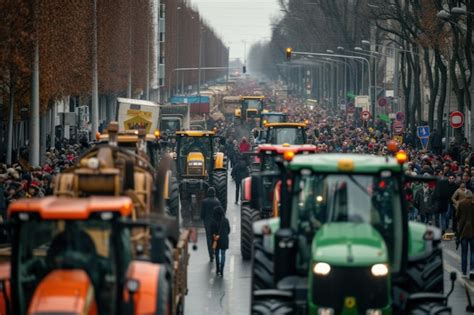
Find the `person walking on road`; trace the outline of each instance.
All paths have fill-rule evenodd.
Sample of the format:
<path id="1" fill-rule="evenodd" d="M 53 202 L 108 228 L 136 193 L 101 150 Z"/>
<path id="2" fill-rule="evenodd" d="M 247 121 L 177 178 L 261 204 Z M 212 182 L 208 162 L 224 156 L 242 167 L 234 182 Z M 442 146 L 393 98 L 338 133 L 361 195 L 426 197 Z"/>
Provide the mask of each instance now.
<path id="1" fill-rule="evenodd" d="M 211 228 L 212 235 L 215 242 L 215 246 L 216 268 L 216 272 L 217 276 L 223 276 L 224 267 L 225 263 L 225 252 L 229 247 L 229 243 L 230 225 L 228 220 L 225 216 L 224 208 L 220 207 L 215 208 Z"/>
<path id="2" fill-rule="evenodd" d="M 203 199 L 201 209 L 201 218 L 203 222 L 205 229 L 206 233 L 207 245 L 210 261 L 212 263 L 214 259 L 214 251 L 212 247 L 212 239 L 211 226 L 214 216 L 214 210 L 221 206 L 220 202 L 216 196 L 216 192 L 214 187 L 210 187 L 207 191 L 207 195 L 205 199 Z"/>
<path id="3" fill-rule="evenodd" d="M 235 194 L 235 204 L 238 204 L 239 199 L 239 195 L 241 187 L 241 183 L 243 179 L 249 176 L 248 168 L 246 159 L 241 155 L 238 155 L 236 159 L 236 164 L 232 170 L 231 175 L 235 182 L 236 189 Z"/>
<path id="4" fill-rule="evenodd" d="M 429 183 L 424 182 L 421 190 L 420 188 L 415 194 L 415 206 L 419 211 L 421 222 L 428 224 L 433 223 L 434 205 L 433 194 L 433 190 L 429 187 Z"/>
<path id="5" fill-rule="evenodd" d="M 461 266 L 462 272 L 464 277 L 467 277 L 467 262 L 468 252 L 470 249 L 470 254 L 469 271 L 470 273 L 474 272 L 474 199 L 472 193 L 468 191 L 466 198 L 459 203 L 457 212 L 458 226 L 459 227 L 458 232 L 460 238 L 461 244 Z"/>
<path id="6" fill-rule="evenodd" d="M 242 139 L 240 143 L 239 148 L 240 153 L 249 152 L 251 148 L 251 147 L 248 141 L 247 141 L 246 137 L 242 137 Z"/>

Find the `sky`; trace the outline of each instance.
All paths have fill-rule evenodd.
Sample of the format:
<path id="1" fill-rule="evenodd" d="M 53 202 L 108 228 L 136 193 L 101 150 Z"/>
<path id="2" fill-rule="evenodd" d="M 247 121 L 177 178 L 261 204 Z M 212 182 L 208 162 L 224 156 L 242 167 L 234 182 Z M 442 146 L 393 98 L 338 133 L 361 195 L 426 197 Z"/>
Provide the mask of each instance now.
<path id="1" fill-rule="evenodd" d="M 278 4 L 278 0 L 191 0 L 190 2 L 198 9 L 202 17 L 213 27 L 216 32 L 222 39 L 226 45 L 230 46 L 230 59 L 239 58 L 243 60 L 245 50 L 247 53 L 252 43 L 262 40 L 269 40 L 271 35 L 271 19 L 280 16 L 280 8 Z"/>

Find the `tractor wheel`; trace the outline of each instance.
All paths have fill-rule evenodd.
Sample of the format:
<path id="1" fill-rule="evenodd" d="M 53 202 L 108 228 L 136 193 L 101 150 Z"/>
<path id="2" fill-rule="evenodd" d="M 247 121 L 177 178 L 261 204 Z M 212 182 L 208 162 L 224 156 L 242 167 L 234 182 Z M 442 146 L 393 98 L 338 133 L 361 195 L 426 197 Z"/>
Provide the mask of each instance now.
<path id="1" fill-rule="evenodd" d="M 263 300 L 258 300 L 253 303 L 251 309 L 251 315 L 263 315 L 276 314 L 280 315 L 287 314 L 295 314 L 295 309 L 293 303 L 275 298 L 271 298 Z"/>
<path id="2" fill-rule="evenodd" d="M 441 248 L 434 248 L 432 252 L 428 257 L 412 262 L 408 262 L 408 265 L 406 273 L 406 279 L 404 279 L 403 289 L 410 293 L 425 292 L 440 293 L 444 293 L 443 270 L 443 265 L 442 252 Z"/>
<path id="3" fill-rule="evenodd" d="M 266 251 L 262 243 L 262 239 L 258 239 L 254 241 L 252 260 L 252 269 L 251 288 L 252 296 L 254 291 L 258 290 L 269 289 L 274 289 L 274 269 L 273 254 Z"/>
<path id="4" fill-rule="evenodd" d="M 227 208 L 227 170 L 225 169 L 220 169 L 215 171 L 214 170 L 213 179 L 213 185 L 216 191 L 217 197 L 221 203 L 222 206 L 225 211 Z"/>
<path id="5" fill-rule="evenodd" d="M 252 252 L 253 234 L 253 226 L 252 228 L 254 222 L 261 219 L 261 216 L 259 211 L 255 209 L 251 208 L 246 204 L 243 204 L 241 208 L 241 241 L 240 243 L 241 253 L 243 260 L 250 260 Z"/>
<path id="6" fill-rule="evenodd" d="M 408 314 L 413 315 L 451 315 L 452 311 L 451 307 L 445 305 L 442 303 L 430 302 L 428 303 L 421 303 L 410 310 L 408 310 Z"/>
<path id="7" fill-rule="evenodd" d="M 169 199 L 167 202 L 170 215 L 177 217 L 179 216 L 180 196 L 179 193 L 179 185 L 175 177 L 170 178 L 169 189 Z"/>

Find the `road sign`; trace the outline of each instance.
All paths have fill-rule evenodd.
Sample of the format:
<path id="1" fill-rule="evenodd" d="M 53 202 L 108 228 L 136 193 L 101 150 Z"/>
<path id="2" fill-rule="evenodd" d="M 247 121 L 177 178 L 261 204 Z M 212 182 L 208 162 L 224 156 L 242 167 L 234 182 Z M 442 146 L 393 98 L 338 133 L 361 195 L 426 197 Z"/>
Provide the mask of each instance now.
<path id="1" fill-rule="evenodd" d="M 379 117 L 380 120 L 386 122 L 386 123 L 390 123 L 391 121 L 389 116 L 385 114 L 380 114 Z"/>
<path id="2" fill-rule="evenodd" d="M 405 115 L 404 113 L 399 111 L 399 112 L 396 113 L 396 120 L 402 122 L 405 120 Z"/>
<path id="3" fill-rule="evenodd" d="M 354 113 L 355 111 L 355 107 L 354 103 L 351 102 L 346 105 L 346 109 L 348 113 Z"/>
<path id="4" fill-rule="evenodd" d="M 371 115 L 370 116 L 370 112 L 366 111 L 362 111 L 361 116 L 362 119 L 366 121 L 370 119 Z"/>
<path id="5" fill-rule="evenodd" d="M 422 138 L 428 138 L 430 137 L 430 133 L 429 126 L 418 126 L 417 129 L 417 137 Z"/>
<path id="6" fill-rule="evenodd" d="M 429 138 L 427 137 L 423 137 L 425 138 L 420 138 L 421 143 L 424 151 L 427 151 L 429 140 Z"/>
<path id="7" fill-rule="evenodd" d="M 393 140 L 397 141 L 398 144 L 401 145 L 403 144 L 403 136 L 401 135 L 395 135 L 394 137 L 393 135 Z"/>
<path id="8" fill-rule="evenodd" d="M 463 126 L 464 122 L 464 114 L 459 111 L 455 111 L 450 114 L 450 120 L 449 118 L 450 124 L 450 126 L 453 128 L 459 128 Z"/>
<path id="9" fill-rule="evenodd" d="M 398 135 L 403 133 L 403 124 L 401 122 L 397 121 L 395 121 L 392 126 L 393 132 Z"/>
<path id="10" fill-rule="evenodd" d="M 388 102 L 387 98 L 383 97 L 380 97 L 377 102 L 379 103 L 377 104 L 381 107 L 386 107 L 388 103 Z"/>

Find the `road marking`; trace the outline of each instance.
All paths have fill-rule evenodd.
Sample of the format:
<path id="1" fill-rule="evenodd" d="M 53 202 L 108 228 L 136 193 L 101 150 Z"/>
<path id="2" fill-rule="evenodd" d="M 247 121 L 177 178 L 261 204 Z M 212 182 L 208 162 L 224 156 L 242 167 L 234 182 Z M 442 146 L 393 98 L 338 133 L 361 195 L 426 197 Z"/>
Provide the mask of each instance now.
<path id="1" fill-rule="evenodd" d="M 458 269 L 454 267 L 449 263 L 445 261 L 444 262 L 444 269 L 449 273 L 453 272 L 453 271 L 457 273 L 457 282 L 459 282 L 462 286 L 466 285 L 471 292 L 474 292 L 474 287 L 470 282 L 463 278 L 462 279 L 462 274 Z"/>
<path id="2" fill-rule="evenodd" d="M 459 255 L 455 254 L 456 253 L 452 251 L 452 250 L 445 247 L 444 249 L 444 253 L 447 254 L 455 260 L 459 262 L 461 262 L 461 259 Z"/>

